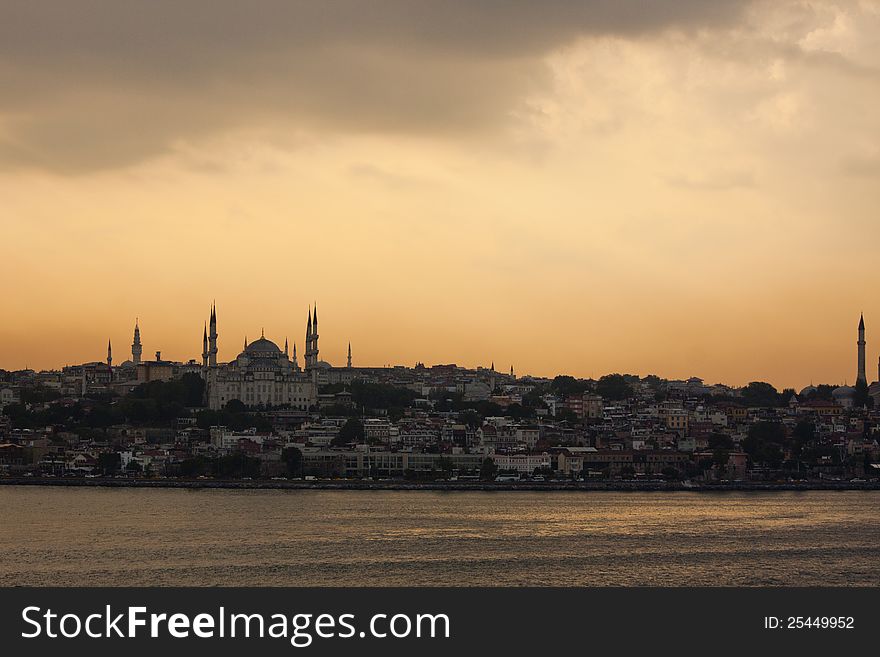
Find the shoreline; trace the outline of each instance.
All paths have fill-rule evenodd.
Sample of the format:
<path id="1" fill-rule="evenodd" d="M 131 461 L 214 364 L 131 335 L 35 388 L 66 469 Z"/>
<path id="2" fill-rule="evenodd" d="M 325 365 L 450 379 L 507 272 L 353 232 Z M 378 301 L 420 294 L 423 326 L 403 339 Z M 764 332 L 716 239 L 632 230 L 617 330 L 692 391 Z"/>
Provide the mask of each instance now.
<path id="1" fill-rule="evenodd" d="M 41 486 L 130 488 L 265 490 L 404 491 L 453 491 L 508 492 L 512 491 L 631 492 L 723 492 L 822 491 L 880 491 L 880 482 L 827 481 L 823 482 L 747 482 L 713 483 L 651 482 L 625 481 L 601 482 L 467 482 L 455 481 L 415 482 L 398 480 L 376 481 L 349 480 L 202 480 L 151 479 L 0 477 L 0 486 Z"/>

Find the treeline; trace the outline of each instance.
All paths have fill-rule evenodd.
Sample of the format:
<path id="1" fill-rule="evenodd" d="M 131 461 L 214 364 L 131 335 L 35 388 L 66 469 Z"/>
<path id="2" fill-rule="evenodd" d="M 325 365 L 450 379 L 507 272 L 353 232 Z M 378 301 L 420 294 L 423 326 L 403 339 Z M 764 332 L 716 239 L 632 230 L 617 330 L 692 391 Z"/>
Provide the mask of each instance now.
<path id="1" fill-rule="evenodd" d="M 59 396 L 41 391 L 22 391 L 22 403 L 6 405 L 4 412 L 16 428 L 31 429 L 48 426 L 62 425 L 69 430 L 81 433 L 121 424 L 130 424 L 138 426 L 170 426 L 177 417 L 188 414 L 188 408 L 202 407 L 205 383 L 199 375 L 191 373 L 169 381 L 155 381 L 139 385 L 130 393 L 119 399 L 102 396 L 77 400 L 69 403 L 58 402 Z"/>

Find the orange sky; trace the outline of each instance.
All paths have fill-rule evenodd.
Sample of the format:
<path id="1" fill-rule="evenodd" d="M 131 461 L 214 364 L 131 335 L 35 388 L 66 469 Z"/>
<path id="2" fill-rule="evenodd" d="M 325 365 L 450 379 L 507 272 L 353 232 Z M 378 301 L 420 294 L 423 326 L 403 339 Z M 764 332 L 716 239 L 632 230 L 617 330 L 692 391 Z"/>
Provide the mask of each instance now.
<path id="1" fill-rule="evenodd" d="M 197 358 L 211 301 L 218 303 L 221 360 L 236 357 L 245 335 L 302 344 L 309 303 L 319 301 L 322 358 L 343 365 L 349 339 L 358 365 L 454 362 L 543 375 L 595 376 L 616 371 L 740 384 L 766 379 L 779 387 L 854 381 L 857 315 L 864 310 L 867 325 L 869 380 L 875 380 L 880 328 L 877 266 L 880 193 L 880 1 L 762 2 L 671 0 L 634 13 L 628 3 L 550 2 L 498 11 L 491 3 L 378 2 L 367 13 L 357 1 L 262 3 L 262 10 L 244 15 L 241 2 L 157 3 L 146 14 L 123 2 L 91 0 L 89 13 L 70 3 L 12 2 L 11 19 L 0 24 L 0 278 L 3 282 L 0 369 L 47 368 L 103 358 L 109 336 L 117 363 L 127 358 L 135 316 L 140 318 L 145 357 Z"/>

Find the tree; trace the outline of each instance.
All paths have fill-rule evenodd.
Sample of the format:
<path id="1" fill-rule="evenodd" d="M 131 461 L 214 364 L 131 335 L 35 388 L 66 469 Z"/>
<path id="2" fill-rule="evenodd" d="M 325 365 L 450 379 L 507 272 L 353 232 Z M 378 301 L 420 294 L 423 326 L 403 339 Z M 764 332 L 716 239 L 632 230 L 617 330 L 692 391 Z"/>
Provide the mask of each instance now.
<path id="1" fill-rule="evenodd" d="M 224 405 L 224 410 L 231 414 L 245 413 L 247 411 L 247 407 L 241 400 L 235 399 L 231 399 Z"/>
<path id="2" fill-rule="evenodd" d="M 783 455 L 782 448 L 786 440 L 785 428 L 779 422 L 760 421 L 751 425 L 747 436 L 742 443 L 743 450 L 749 455 L 753 462 L 765 463 L 771 467 L 778 467 L 782 460 Z"/>
<path id="3" fill-rule="evenodd" d="M 482 461 L 480 472 L 480 479 L 486 481 L 491 481 L 495 479 L 498 469 L 493 459 L 487 458 Z"/>
<path id="4" fill-rule="evenodd" d="M 287 467 L 287 472 L 289 476 L 302 476 L 303 457 L 302 453 L 297 447 L 285 447 L 282 452 L 282 458 L 285 462 Z"/>
<path id="5" fill-rule="evenodd" d="M 780 405 L 780 403 L 787 403 L 788 399 L 782 401 L 778 392 L 771 384 L 763 382 L 751 382 L 740 391 L 742 398 L 748 406 L 757 407 L 775 407 Z"/>
<path id="6" fill-rule="evenodd" d="M 143 470 L 141 465 L 138 461 L 130 460 L 126 467 L 127 472 L 134 474 L 140 473 Z"/>
<path id="7" fill-rule="evenodd" d="M 30 387 L 25 387 L 20 390 L 20 400 L 23 405 L 40 404 L 56 400 L 62 397 L 61 392 L 40 384 Z"/>
<path id="8" fill-rule="evenodd" d="M 558 395 L 564 397 L 580 395 L 589 390 L 589 382 L 566 375 L 559 375 L 554 378 L 551 384 L 551 389 Z"/>
<path id="9" fill-rule="evenodd" d="M 459 421 L 475 429 L 481 427 L 483 422 L 482 416 L 476 411 L 472 409 L 469 409 L 462 412 L 459 416 Z"/>
<path id="10" fill-rule="evenodd" d="M 243 451 L 235 451 L 228 455 L 215 459 L 212 464 L 214 475 L 221 478 L 239 478 L 246 477 L 255 478 L 259 476 L 261 471 L 261 464 L 259 459 L 247 456 Z"/>
<path id="11" fill-rule="evenodd" d="M 358 418 L 349 418 L 340 430 L 338 435 L 330 443 L 335 446 L 343 446 L 352 443 L 359 443 L 364 441 L 365 433 L 363 424 Z"/>
<path id="12" fill-rule="evenodd" d="M 380 409 L 403 408 L 409 407 L 418 395 L 415 391 L 408 388 L 386 384 L 374 383 L 357 380 L 352 382 L 351 387 L 352 401 L 356 406 L 369 409 Z"/>
<path id="13" fill-rule="evenodd" d="M 575 424 L 579 421 L 576 413 L 569 408 L 564 408 L 558 408 L 556 413 L 556 417 L 557 421 L 562 422 L 566 422 L 570 424 Z"/>
<path id="14" fill-rule="evenodd" d="M 182 460 L 179 467 L 179 474 L 183 477 L 191 478 L 207 474 L 213 470 L 212 463 L 207 459 L 201 456 Z"/>
<path id="15" fill-rule="evenodd" d="M 720 433 L 713 433 L 708 436 L 708 447 L 713 450 L 718 449 L 724 449 L 729 450 L 733 448 L 733 439 L 728 435 Z"/>
<path id="16" fill-rule="evenodd" d="M 596 392 L 605 399 L 612 400 L 622 400 L 631 397 L 633 393 L 632 389 L 624 375 L 616 373 L 602 376 L 596 384 Z"/>
<path id="17" fill-rule="evenodd" d="M 857 408 L 873 408 L 873 400 L 869 394 L 868 384 L 863 379 L 857 379 L 855 386 L 855 390 L 853 398 L 853 406 Z"/>
<path id="18" fill-rule="evenodd" d="M 725 449 L 717 449 L 713 452 L 712 461 L 714 466 L 715 466 L 717 474 L 717 478 L 720 479 L 724 470 L 729 462 L 730 457 L 729 452 Z"/>
<path id="19" fill-rule="evenodd" d="M 793 443 L 792 449 L 794 454 L 799 458 L 803 452 L 805 446 L 813 442 L 815 438 L 816 428 L 814 422 L 809 419 L 801 419 L 795 427 L 792 433 Z"/>
<path id="20" fill-rule="evenodd" d="M 121 466 L 121 458 L 119 452 L 105 452 L 98 455 L 98 468 L 103 476 L 110 476 L 117 472 Z"/>
<path id="21" fill-rule="evenodd" d="M 677 480 L 681 478 L 681 474 L 678 469 L 670 466 L 666 466 L 661 470 L 661 474 L 666 478 L 672 480 Z"/>
<path id="22" fill-rule="evenodd" d="M 443 479 L 449 479 L 452 473 L 454 466 L 453 461 L 449 458 L 445 456 L 441 456 L 438 460 L 438 465 Z"/>
<path id="23" fill-rule="evenodd" d="M 648 385 L 651 389 L 656 391 L 660 389 L 664 381 L 658 376 L 653 374 L 649 374 L 641 380 Z"/>

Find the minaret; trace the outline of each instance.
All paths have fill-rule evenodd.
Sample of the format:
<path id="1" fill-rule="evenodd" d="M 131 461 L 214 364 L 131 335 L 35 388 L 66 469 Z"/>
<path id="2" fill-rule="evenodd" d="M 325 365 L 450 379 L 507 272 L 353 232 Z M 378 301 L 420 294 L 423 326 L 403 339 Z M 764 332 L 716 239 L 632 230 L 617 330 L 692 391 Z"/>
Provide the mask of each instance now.
<path id="1" fill-rule="evenodd" d="M 317 306 L 315 302 L 313 321 L 312 342 L 312 367 L 317 366 L 319 354 L 318 339 L 319 338 L 318 325 Z"/>
<path id="2" fill-rule="evenodd" d="M 351 343 L 349 342 L 348 346 L 347 363 L 347 367 L 350 369 L 352 366 L 352 364 Z"/>
<path id="3" fill-rule="evenodd" d="M 294 370 L 297 371 L 299 370 L 299 366 L 297 360 L 296 344 L 294 342 L 293 349 L 293 353 L 292 362 Z"/>
<path id="4" fill-rule="evenodd" d="M 217 340 L 218 336 L 217 331 L 217 321 L 215 304 L 212 305 L 209 328 L 209 367 L 216 367 L 217 363 L 217 355 L 218 351 L 217 344 Z"/>
<path id="5" fill-rule="evenodd" d="M 311 341 L 312 329 L 312 317 L 311 306 L 309 306 L 308 317 L 304 351 L 304 368 L 307 372 L 310 368 Z"/>
<path id="6" fill-rule="evenodd" d="M 283 354 L 286 360 L 289 358 L 289 353 L 288 340 L 289 339 L 285 338 L 285 342 Z"/>
<path id="7" fill-rule="evenodd" d="M 137 317 L 136 319 L 136 324 L 134 330 L 133 342 L 131 347 L 132 361 L 136 367 L 141 362 L 142 348 L 139 327 Z"/>
<path id="8" fill-rule="evenodd" d="M 203 338 L 203 342 L 202 363 L 204 369 L 208 366 L 209 352 L 208 340 L 207 327 L 207 321 L 204 327 Z"/>
<path id="9" fill-rule="evenodd" d="M 112 348 L 110 340 L 108 338 L 107 357 L 107 364 L 108 368 L 112 368 Z"/>
<path id="10" fill-rule="evenodd" d="M 858 367 L 857 382 L 860 381 L 867 384 L 866 371 L 866 355 L 865 326 L 862 314 L 858 327 Z"/>

